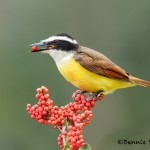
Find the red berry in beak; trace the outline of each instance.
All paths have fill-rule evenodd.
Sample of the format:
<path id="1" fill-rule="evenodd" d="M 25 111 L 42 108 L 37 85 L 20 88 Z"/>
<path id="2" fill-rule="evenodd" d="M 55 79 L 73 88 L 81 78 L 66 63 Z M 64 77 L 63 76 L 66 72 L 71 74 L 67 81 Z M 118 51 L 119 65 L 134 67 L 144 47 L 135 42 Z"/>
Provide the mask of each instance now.
<path id="1" fill-rule="evenodd" d="M 32 51 L 34 51 L 38 50 L 38 47 L 37 46 L 33 46 L 31 47 Z"/>

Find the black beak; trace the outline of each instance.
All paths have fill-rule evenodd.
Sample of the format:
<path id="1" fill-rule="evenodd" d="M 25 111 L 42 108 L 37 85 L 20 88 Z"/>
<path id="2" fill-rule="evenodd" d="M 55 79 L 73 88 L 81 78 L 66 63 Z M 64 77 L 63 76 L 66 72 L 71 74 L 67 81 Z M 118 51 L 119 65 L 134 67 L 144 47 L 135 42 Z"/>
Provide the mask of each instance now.
<path id="1" fill-rule="evenodd" d="M 43 42 L 38 42 L 40 43 L 35 43 L 30 45 L 31 48 L 31 52 L 40 52 L 41 51 L 48 50 L 46 46 Z M 45 46 L 43 49 L 42 46 Z"/>

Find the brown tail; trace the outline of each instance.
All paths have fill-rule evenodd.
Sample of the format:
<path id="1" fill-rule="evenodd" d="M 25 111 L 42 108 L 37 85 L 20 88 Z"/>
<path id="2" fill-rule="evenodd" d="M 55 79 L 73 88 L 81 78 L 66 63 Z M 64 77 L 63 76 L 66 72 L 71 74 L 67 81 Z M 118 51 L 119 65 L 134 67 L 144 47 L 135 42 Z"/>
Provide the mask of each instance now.
<path id="1" fill-rule="evenodd" d="M 143 80 L 132 76 L 130 76 L 130 80 L 131 82 L 141 86 L 148 87 L 150 88 L 150 82 L 148 81 Z"/>

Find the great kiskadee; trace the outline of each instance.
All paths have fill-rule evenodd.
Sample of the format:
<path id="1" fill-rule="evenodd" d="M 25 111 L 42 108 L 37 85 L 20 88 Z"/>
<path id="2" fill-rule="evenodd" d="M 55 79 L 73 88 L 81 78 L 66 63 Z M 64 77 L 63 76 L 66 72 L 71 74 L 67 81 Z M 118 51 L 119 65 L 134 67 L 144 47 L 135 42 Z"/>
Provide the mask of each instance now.
<path id="1" fill-rule="evenodd" d="M 79 45 L 78 42 L 69 35 L 65 33 L 61 33 L 54 36 L 52 36 L 38 43 L 32 44 L 32 52 L 37 52 L 41 51 L 45 53 L 48 53 L 54 60 L 56 64 L 58 69 L 65 79 L 71 83 L 75 86 L 82 90 L 95 93 L 99 91 L 104 92 L 102 93 L 106 94 L 110 93 L 118 89 L 130 87 L 138 85 L 146 87 L 150 87 L 150 82 L 134 77 L 127 73 L 122 69 L 105 56 L 102 54 L 92 49 L 85 47 Z"/>

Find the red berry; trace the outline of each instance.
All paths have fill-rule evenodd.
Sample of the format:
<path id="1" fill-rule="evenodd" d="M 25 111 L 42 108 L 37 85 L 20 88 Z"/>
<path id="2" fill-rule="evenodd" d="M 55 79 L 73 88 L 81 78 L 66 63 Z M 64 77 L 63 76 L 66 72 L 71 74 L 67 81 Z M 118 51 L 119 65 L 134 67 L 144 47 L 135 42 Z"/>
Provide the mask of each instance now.
<path id="1" fill-rule="evenodd" d="M 62 119 L 61 124 L 64 124 L 64 120 L 63 121 Z"/>
<path id="2" fill-rule="evenodd" d="M 27 104 L 27 107 L 31 107 L 31 104 Z"/>
<path id="3" fill-rule="evenodd" d="M 49 94 L 45 94 L 44 97 L 46 100 L 49 98 Z"/>
<path id="4" fill-rule="evenodd" d="M 44 123 L 44 121 L 45 120 L 41 119 L 37 121 L 40 123 Z"/>
<path id="5" fill-rule="evenodd" d="M 37 46 L 33 46 L 31 47 L 32 51 L 34 51 L 38 50 L 38 47 Z"/>
<path id="6" fill-rule="evenodd" d="M 35 117 L 32 113 L 31 118 L 33 118 L 34 120 Z"/>
<path id="7" fill-rule="evenodd" d="M 37 93 L 41 93 L 42 91 L 42 89 L 40 88 L 38 88 L 36 89 Z"/>
<path id="8" fill-rule="evenodd" d="M 76 141 L 73 137 L 71 140 L 71 143 L 75 143 Z"/>

